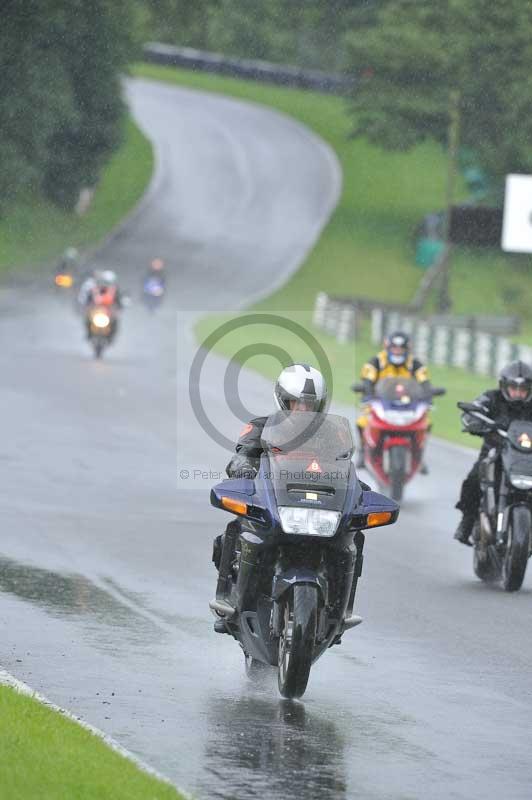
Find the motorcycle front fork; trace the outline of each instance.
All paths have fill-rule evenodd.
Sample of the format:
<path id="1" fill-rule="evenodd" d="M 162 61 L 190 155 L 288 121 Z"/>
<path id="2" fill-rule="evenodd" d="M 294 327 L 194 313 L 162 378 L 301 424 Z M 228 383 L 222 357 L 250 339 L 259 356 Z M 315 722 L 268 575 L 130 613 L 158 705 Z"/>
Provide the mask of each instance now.
<path id="1" fill-rule="evenodd" d="M 503 474 L 501 477 L 497 512 L 496 535 L 496 546 L 501 547 L 505 545 L 507 541 L 508 527 L 508 511 L 507 502 L 508 488 Z"/>
<path id="2" fill-rule="evenodd" d="M 508 518 L 509 510 L 507 504 L 508 488 L 504 474 L 500 476 L 498 498 L 495 494 L 495 462 L 493 459 L 486 467 L 483 477 L 485 482 L 483 496 L 482 506 L 480 514 L 481 538 L 485 540 L 485 544 L 494 544 L 498 548 L 505 546 L 507 540 Z"/>

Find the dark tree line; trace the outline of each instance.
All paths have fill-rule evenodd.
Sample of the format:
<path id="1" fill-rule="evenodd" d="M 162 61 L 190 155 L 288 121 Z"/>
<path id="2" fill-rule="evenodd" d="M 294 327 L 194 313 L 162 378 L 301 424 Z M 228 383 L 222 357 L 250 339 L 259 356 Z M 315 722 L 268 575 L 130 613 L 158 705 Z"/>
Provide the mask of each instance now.
<path id="1" fill-rule="evenodd" d="M 124 110 L 119 81 L 120 70 L 126 65 L 132 53 L 130 2 L 123 0 L 3 0 L 0 30 L 0 208 L 6 209 L 21 192 L 33 191 L 43 193 L 58 205 L 69 209 L 74 205 L 81 187 L 96 184 L 103 163 L 121 139 Z"/>
<path id="2" fill-rule="evenodd" d="M 456 116 L 457 135 L 463 150 L 472 153 L 472 161 L 494 179 L 493 184 L 500 187 L 502 176 L 511 171 L 532 172 L 532 1 L 512 0 L 496 3 L 491 0 L 330 0 L 178 0 L 138 0 L 146 37 L 169 43 L 199 47 L 238 56 L 298 64 L 303 66 L 348 71 L 358 78 L 351 102 L 355 134 L 386 148 L 405 150 L 427 138 L 447 145 L 452 115 Z"/>
<path id="3" fill-rule="evenodd" d="M 242 57 L 262 59 L 324 69 L 341 69 L 345 54 L 345 33 L 353 25 L 355 12 L 373 7 L 375 0 L 193 0 L 139 0 L 146 36 L 166 43 L 190 46 Z"/>

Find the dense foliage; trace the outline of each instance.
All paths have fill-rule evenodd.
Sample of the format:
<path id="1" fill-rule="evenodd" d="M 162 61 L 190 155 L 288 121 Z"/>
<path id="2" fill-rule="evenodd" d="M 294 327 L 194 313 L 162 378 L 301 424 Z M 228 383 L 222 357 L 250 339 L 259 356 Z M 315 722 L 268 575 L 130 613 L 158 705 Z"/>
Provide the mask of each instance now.
<path id="1" fill-rule="evenodd" d="M 345 33 L 353 22 L 355 11 L 373 7 L 374 0 L 196 0 L 138 0 L 138 6 L 141 10 L 146 37 L 167 43 L 202 48 L 242 57 L 264 59 L 316 68 L 341 69 L 345 53 Z"/>
<path id="2" fill-rule="evenodd" d="M 148 40 L 198 47 L 243 57 L 258 58 L 331 70 L 348 69 L 359 78 L 352 99 L 356 134 L 389 149 L 407 149 L 425 139 L 447 141 L 451 99 L 458 97 L 461 151 L 473 153 L 473 162 L 498 179 L 510 171 L 532 171 L 532 3 L 514 0 L 494 4 L 491 0 L 444 0 L 428 3 L 408 0 L 170 0 L 3 0 L 0 41 L 0 210 L 8 206 L 22 189 L 41 191 L 63 208 L 72 208 L 82 186 L 96 184 L 103 163 L 121 139 L 124 109 L 120 95 L 119 74 L 131 56 L 133 44 Z"/>
<path id="3" fill-rule="evenodd" d="M 124 109 L 120 91 L 119 72 L 132 54 L 128 0 L 42 0 L 4 0 L 0 32 L 0 208 L 7 208 L 21 190 L 41 191 L 59 205 L 69 209 L 74 205 L 81 187 L 95 184 L 102 165 L 121 138 Z"/>
<path id="4" fill-rule="evenodd" d="M 428 138 L 446 143 L 452 97 L 458 104 L 461 146 L 474 150 L 478 164 L 498 180 L 509 172 L 531 172 L 532 166 L 532 4 L 517 0 L 495 3 L 490 0 L 441 0 L 436 3 L 421 3 L 416 0 L 381 0 L 363 32 L 360 28 L 349 35 L 351 67 L 365 75 L 353 94 L 352 103 L 356 128 L 354 133 L 386 148 L 404 150 Z"/>

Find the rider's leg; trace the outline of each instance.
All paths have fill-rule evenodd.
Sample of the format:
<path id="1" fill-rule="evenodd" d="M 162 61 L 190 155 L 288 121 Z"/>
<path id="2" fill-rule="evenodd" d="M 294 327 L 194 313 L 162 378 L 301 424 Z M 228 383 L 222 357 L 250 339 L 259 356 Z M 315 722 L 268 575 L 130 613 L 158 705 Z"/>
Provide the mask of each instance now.
<path id="1" fill-rule="evenodd" d="M 480 472 L 480 457 L 475 463 L 466 478 L 463 482 L 461 490 L 460 498 L 455 507 L 461 511 L 463 515 L 461 520 L 455 533 L 454 538 L 464 544 L 471 545 L 470 537 L 478 514 L 481 496 L 479 470 Z"/>

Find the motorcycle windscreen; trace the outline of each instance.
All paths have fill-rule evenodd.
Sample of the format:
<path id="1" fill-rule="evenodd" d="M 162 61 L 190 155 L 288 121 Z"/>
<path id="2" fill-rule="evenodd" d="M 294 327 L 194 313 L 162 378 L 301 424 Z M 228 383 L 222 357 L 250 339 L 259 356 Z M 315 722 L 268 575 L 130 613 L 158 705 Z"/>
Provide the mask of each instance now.
<path id="1" fill-rule="evenodd" d="M 422 385 L 412 378 L 383 378 L 376 383 L 374 392 L 375 396 L 393 407 L 402 408 L 421 402 L 425 402 L 430 401 L 430 397 Z"/>
<path id="2" fill-rule="evenodd" d="M 354 450 L 354 444 L 349 423 L 346 418 L 336 415 L 297 411 L 292 413 L 278 412 L 268 418 L 262 434 L 262 445 L 269 458 L 270 476 L 278 505 L 309 507 L 341 511 L 344 506 L 348 485 L 354 474 L 351 458 Z"/>
<path id="3" fill-rule="evenodd" d="M 508 438 L 513 448 L 524 453 L 530 453 L 532 456 L 532 422 L 516 420 L 513 420 L 508 429 Z"/>
<path id="4" fill-rule="evenodd" d="M 518 420 L 514 420 L 510 425 L 508 429 L 508 444 L 503 450 L 503 461 L 506 472 L 512 475 L 518 475 L 524 477 L 528 476 L 532 477 L 532 423 Z"/>

